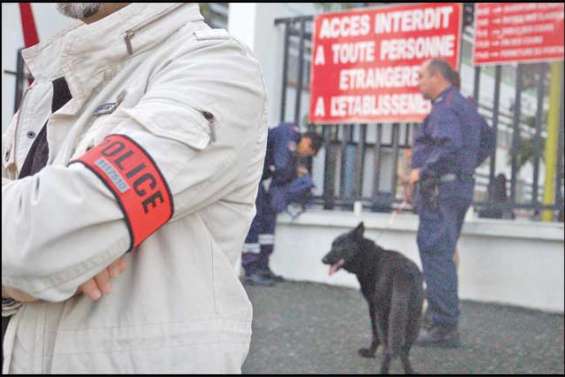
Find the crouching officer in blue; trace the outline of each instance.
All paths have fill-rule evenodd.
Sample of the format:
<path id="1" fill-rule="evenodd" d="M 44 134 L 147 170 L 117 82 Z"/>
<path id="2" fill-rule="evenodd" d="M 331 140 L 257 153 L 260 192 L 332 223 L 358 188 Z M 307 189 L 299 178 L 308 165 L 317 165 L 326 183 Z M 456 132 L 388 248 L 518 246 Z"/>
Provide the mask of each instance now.
<path id="1" fill-rule="evenodd" d="M 435 59 L 423 63 L 420 73 L 419 86 L 423 97 L 432 101 L 432 110 L 415 135 L 410 182 L 416 185 L 416 200 L 415 204 L 419 217 L 417 241 L 427 288 L 427 297 L 433 323 L 430 328 L 421 330 L 416 345 L 427 346 L 458 347 L 460 343 L 458 328 L 459 314 L 458 279 L 453 257 L 466 213 L 472 202 L 475 181 L 473 175 L 475 170 L 489 155 L 493 147 L 492 131 L 485 121 L 478 113 L 476 106 L 462 95 L 459 90 L 449 83 L 454 72 L 446 61 Z"/>
<path id="2" fill-rule="evenodd" d="M 245 282 L 254 285 L 270 286 L 284 280 L 281 276 L 273 274 L 269 266 L 269 258 L 274 248 L 274 234 L 277 214 L 286 209 L 287 205 L 293 201 L 300 202 L 308 197 L 314 185 L 307 169 L 300 163 L 300 159 L 317 155 L 322 143 L 322 137 L 314 132 L 308 132 L 301 134 L 298 128 L 292 123 L 281 123 L 276 127 L 269 129 L 266 154 L 262 179 L 259 186 L 256 202 L 256 213 L 245 241 L 242 257 L 242 266 L 245 271 Z"/>

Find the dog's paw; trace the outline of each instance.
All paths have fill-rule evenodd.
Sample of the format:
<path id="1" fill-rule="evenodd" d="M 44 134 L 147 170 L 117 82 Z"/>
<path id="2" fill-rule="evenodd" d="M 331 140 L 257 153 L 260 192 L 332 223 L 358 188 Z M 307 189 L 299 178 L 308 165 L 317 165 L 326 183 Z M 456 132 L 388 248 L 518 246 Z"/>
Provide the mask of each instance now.
<path id="1" fill-rule="evenodd" d="M 358 350 L 358 354 L 362 357 L 369 358 L 375 358 L 375 354 L 374 350 L 373 353 L 370 349 L 366 348 L 362 348 Z"/>

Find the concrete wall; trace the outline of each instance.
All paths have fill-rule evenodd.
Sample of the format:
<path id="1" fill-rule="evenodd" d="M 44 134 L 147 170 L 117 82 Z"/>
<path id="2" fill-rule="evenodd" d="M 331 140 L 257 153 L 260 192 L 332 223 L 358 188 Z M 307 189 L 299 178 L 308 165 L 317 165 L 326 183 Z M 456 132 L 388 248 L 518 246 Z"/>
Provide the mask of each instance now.
<path id="1" fill-rule="evenodd" d="M 461 298 L 485 302 L 494 302 L 563 313 L 564 309 L 564 251 L 563 224 L 497 220 L 469 219 L 464 226 L 460 243 L 459 292 Z M 391 218 L 391 214 L 363 213 L 359 218 L 350 212 L 339 212 L 315 210 L 305 213 L 293 222 L 287 214 L 279 216 L 275 241 L 275 251 L 271 259 L 271 267 L 277 273 L 294 280 L 311 281 L 350 287 L 359 287 L 355 276 L 343 270 L 332 276 L 328 276 L 329 267 L 320 262 L 329 249 L 332 241 L 336 236 L 353 228 L 361 219 L 365 224 L 367 237 L 374 240 L 383 247 L 399 251 L 414 261 L 421 267 L 416 241 L 418 218 L 411 214 L 401 214 Z"/>

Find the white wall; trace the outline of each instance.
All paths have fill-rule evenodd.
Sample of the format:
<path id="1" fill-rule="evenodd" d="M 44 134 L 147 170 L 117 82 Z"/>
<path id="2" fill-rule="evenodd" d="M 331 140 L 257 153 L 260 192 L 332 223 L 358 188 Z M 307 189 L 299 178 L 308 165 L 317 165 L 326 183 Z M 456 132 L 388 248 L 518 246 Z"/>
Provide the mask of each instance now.
<path id="1" fill-rule="evenodd" d="M 534 223 L 526 221 L 517 221 L 470 219 L 465 223 L 460 241 L 459 294 L 462 299 L 509 304 L 560 313 L 564 313 L 564 256 L 563 223 Z M 311 281 L 358 288 L 358 283 L 355 276 L 343 270 L 332 276 L 328 276 L 329 266 L 321 264 L 321 259 L 329 251 L 331 243 L 336 236 L 352 229 L 361 219 L 365 223 L 366 237 L 375 240 L 383 247 L 401 252 L 421 266 L 416 243 L 417 217 L 411 214 L 401 214 L 392 219 L 390 214 L 364 213 L 359 219 L 350 212 L 339 212 L 312 210 L 302 215 L 293 222 L 287 214 L 279 216 L 275 240 L 275 250 L 271 258 L 271 267 L 277 273 L 294 280 Z"/>

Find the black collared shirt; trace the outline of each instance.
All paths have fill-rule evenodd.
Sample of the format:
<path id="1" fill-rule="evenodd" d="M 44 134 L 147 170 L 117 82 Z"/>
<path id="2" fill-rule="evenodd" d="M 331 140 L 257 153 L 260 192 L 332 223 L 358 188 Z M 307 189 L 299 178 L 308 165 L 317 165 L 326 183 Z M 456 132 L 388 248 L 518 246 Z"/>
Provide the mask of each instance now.
<path id="1" fill-rule="evenodd" d="M 19 175 L 19 178 L 33 175 L 46 166 L 49 153 L 49 149 L 47 141 L 47 122 L 41 130 L 34 141 L 27 155 Z M 62 77 L 52 81 L 53 88 L 52 113 L 54 113 L 66 104 L 72 97 L 65 79 Z"/>

